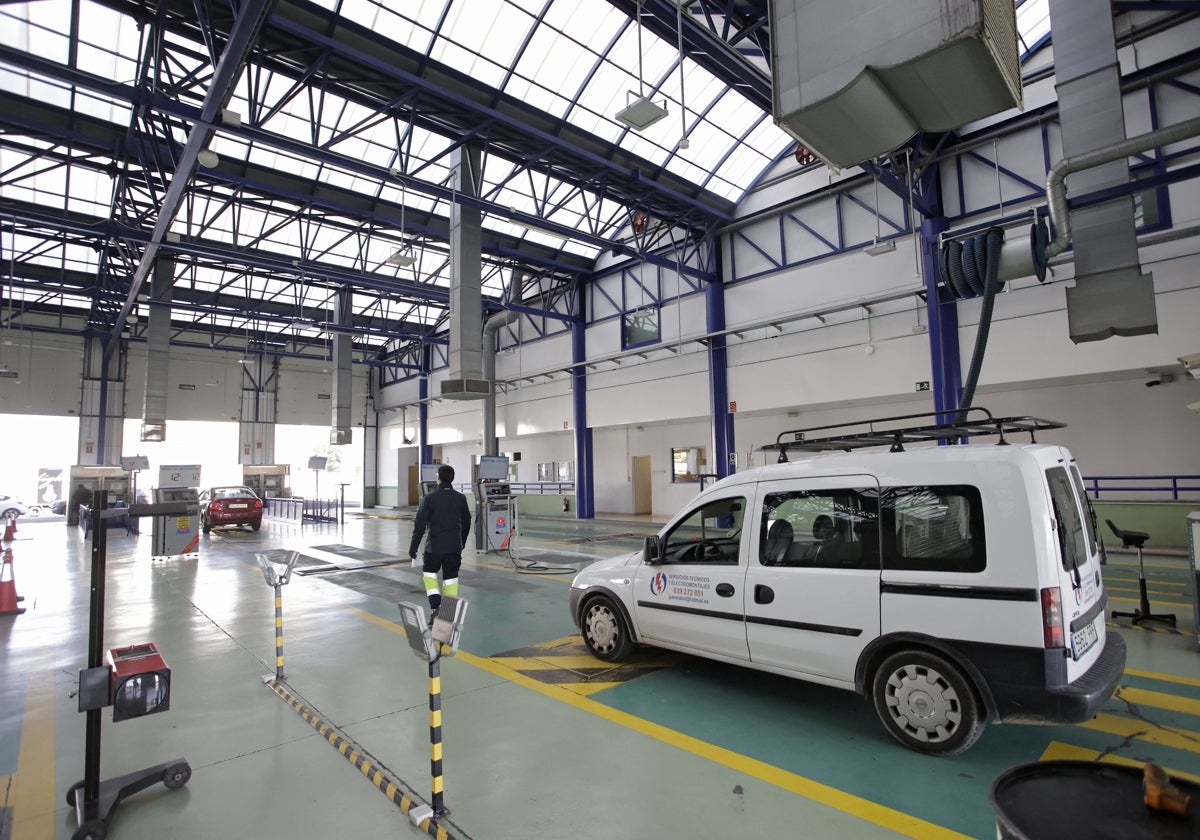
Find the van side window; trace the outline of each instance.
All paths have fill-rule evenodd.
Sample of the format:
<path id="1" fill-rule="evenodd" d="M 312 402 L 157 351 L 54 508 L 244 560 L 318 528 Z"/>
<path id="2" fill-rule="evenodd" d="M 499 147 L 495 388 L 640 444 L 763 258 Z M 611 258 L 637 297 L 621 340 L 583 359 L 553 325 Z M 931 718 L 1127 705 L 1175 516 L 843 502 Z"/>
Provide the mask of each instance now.
<path id="1" fill-rule="evenodd" d="M 794 491 L 769 494 L 764 501 L 759 558 L 760 565 L 793 567 L 879 569 L 879 540 L 877 494 L 874 489 L 837 489 L 814 491 Z"/>
<path id="2" fill-rule="evenodd" d="M 956 572 L 981 572 L 986 566 L 986 544 L 980 495 L 977 488 L 967 485 L 942 485 L 885 488 L 881 494 L 883 531 L 884 569 Z"/>
<path id="3" fill-rule="evenodd" d="M 1073 492 L 1071 479 L 1064 468 L 1057 467 L 1046 470 L 1046 476 L 1049 487 L 1059 546 L 1061 563 L 1065 571 L 1073 571 L 1087 563 L 1089 557 L 1083 520 Z"/>
<path id="4" fill-rule="evenodd" d="M 739 561 L 739 547 L 746 503 L 742 496 L 710 501 L 687 516 L 664 538 L 664 564 L 695 563 L 726 565 L 737 565 Z"/>

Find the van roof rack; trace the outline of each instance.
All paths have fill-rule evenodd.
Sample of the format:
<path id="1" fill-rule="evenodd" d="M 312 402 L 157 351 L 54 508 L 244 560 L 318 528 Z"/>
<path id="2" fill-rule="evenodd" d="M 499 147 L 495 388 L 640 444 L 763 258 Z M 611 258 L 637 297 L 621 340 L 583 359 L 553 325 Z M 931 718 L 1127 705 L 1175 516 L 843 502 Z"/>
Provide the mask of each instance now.
<path id="1" fill-rule="evenodd" d="M 889 444 L 891 452 L 903 452 L 905 444 L 944 441 L 954 442 L 962 438 L 990 435 L 999 435 L 998 445 L 1007 445 L 1005 434 L 1029 432 L 1031 442 L 1035 442 L 1034 433 L 1041 430 L 1064 428 L 1066 423 L 1027 416 L 996 418 L 985 407 L 973 406 L 797 429 L 781 432 L 774 443 L 763 446 L 762 451 L 779 451 L 779 463 L 787 462 L 787 451 L 815 452 L 831 450 L 852 450 Z M 814 432 L 826 432 L 835 428 L 843 431 L 815 437 L 809 435 Z M 923 419 L 928 422 L 916 425 L 903 422 Z M 904 423 L 895 427 L 886 424 Z"/>

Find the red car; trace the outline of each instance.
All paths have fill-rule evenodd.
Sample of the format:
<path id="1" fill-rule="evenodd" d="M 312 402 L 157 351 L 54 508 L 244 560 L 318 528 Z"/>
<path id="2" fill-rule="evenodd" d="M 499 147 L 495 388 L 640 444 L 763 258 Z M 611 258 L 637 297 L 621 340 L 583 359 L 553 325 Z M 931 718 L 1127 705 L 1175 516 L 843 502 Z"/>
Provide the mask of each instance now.
<path id="1" fill-rule="evenodd" d="M 261 528 L 263 512 L 263 502 L 250 488 L 243 486 L 225 486 L 205 489 L 199 495 L 201 522 L 204 534 L 210 533 L 213 527 L 249 525 L 255 532 Z"/>

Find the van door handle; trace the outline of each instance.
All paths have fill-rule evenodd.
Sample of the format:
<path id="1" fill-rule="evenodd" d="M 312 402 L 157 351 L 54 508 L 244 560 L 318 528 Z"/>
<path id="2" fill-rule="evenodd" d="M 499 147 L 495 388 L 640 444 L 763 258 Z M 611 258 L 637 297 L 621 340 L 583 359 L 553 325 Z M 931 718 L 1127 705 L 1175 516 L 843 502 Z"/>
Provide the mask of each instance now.
<path id="1" fill-rule="evenodd" d="M 774 599 L 774 591 L 768 586 L 759 584 L 754 587 L 754 601 L 758 604 L 771 604 Z"/>
<path id="2" fill-rule="evenodd" d="M 728 583 L 721 583 L 716 586 L 715 590 L 718 595 L 724 597 L 732 597 L 735 593 L 735 589 L 733 585 Z"/>

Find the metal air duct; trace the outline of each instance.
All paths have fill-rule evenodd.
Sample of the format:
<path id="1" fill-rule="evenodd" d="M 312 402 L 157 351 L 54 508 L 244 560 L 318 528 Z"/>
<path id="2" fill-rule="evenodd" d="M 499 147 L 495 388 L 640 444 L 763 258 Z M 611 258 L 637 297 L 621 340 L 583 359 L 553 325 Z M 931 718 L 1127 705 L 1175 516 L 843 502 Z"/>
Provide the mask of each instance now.
<path id="1" fill-rule="evenodd" d="M 143 410 L 143 419 L 140 434 L 141 441 L 160 442 L 166 439 L 167 391 L 168 379 L 171 320 L 171 305 L 173 297 L 173 261 L 169 258 L 160 256 L 155 262 L 151 279 L 151 300 L 146 328 L 147 350 L 147 363 Z"/>
<path id="2" fill-rule="evenodd" d="M 450 207 L 450 244 L 451 270 L 449 296 L 449 375 L 441 384 L 441 397 L 461 400 L 487 398 L 492 384 L 484 377 L 482 368 L 481 209 L 452 200 Z M 452 154 L 451 176 L 458 192 L 472 196 L 478 195 L 476 180 L 480 165 L 480 153 L 476 148 L 461 147 Z"/>
<path id="3" fill-rule="evenodd" d="M 333 368 L 332 401 L 332 425 L 330 437 L 330 445 L 341 445 L 352 443 L 351 411 L 352 373 L 352 336 L 348 331 L 353 324 L 352 291 L 351 287 L 341 287 L 336 298 L 335 324 L 341 328 L 334 332 L 331 339 Z"/>
<path id="4" fill-rule="evenodd" d="M 1051 171 L 1047 181 L 1047 191 L 1057 191 L 1068 171 L 1073 171 L 1070 188 L 1080 195 L 1129 184 L 1130 177 L 1126 154 L 1115 153 L 1127 140 L 1110 0 L 1050 0 L 1049 8 L 1054 36 L 1054 58 L 1064 160 L 1091 160 L 1085 165 L 1060 164 Z M 1130 336 L 1158 332 L 1152 274 L 1141 272 L 1131 198 L 1127 197 L 1070 211 L 1066 236 L 1074 239 L 1076 282 L 1066 293 L 1069 335 L 1073 342 L 1101 340 L 1115 335 Z M 1059 196 L 1056 213 L 1059 223 L 1068 218 L 1064 196 Z M 1060 252 L 1065 245 L 1061 229 L 1047 255 Z"/>
<path id="5" fill-rule="evenodd" d="M 483 328 L 483 377 L 489 386 L 483 409 L 483 438 L 485 455 L 499 455 L 496 438 L 495 363 L 496 356 L 495 335 L 500 328 L 519 319 L 519 313 L 512 310 L 506 310 L 490 317 Z M 519 288 L 518 278 L 514 276 L 512 283 L 512 288 Z"/>
<path id="6" fill-rule="evenodd" d="M 1010 0 L 911 0 L 901 3 L 872 0 L 771 0 L 769 7 L 772 42 L 773 115 L 778 125 L 825 161 L 842 168 L 893 151 L 920 131 L 944 131 L 1023 104 L 1014 3 Z"/>

